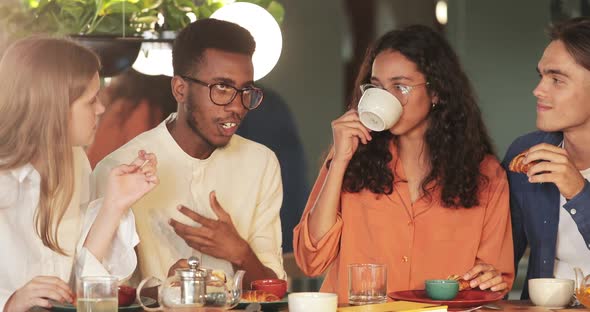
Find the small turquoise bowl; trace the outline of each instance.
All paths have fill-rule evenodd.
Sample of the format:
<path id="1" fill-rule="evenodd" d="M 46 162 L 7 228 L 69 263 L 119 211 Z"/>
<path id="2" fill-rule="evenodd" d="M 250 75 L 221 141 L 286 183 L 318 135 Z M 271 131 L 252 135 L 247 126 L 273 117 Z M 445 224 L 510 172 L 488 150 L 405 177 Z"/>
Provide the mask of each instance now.
<path id="1" fill-rule="evenodd" d="M 428 297 L 434 300 L 452 300 L 457 296 L 459 288 L 459 283 L 454 280 L 425 280 L 425 287 L 426 293 Z"/>

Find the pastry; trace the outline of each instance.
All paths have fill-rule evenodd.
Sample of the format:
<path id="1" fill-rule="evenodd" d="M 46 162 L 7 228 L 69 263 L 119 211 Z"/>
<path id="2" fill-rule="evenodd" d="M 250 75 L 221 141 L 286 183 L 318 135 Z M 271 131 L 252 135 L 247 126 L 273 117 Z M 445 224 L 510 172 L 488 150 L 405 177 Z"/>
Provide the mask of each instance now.
<path id="1" fill-rule="evenodd" d="M 457 282 L 459 283 L 459 291 L 468 290 L 472 289 L 470 285 L 470 282 L 457 275 L 451 275 L 446 279 L 458 281 Z"/>
<path id="2" fill-rule="evenodd" d="M 268 302 L 279 301 L 280 299 L 275 295 L 269 292 L 267 292 L 260 290 L 252 290 L 248 291 L 244 291 L 241 297 L 242 301 L 249 302 Z"/>
<path id="3" fill-rule="evenodd" d="M 509 170 L 514 172 L 526 174 L 531 167 L 537 163 L 541 161 L 539 160 L 530 162 L 530 163 L 525 164 L 523 163 L 526 156 L 528 150 L 519 154 L 515 157 L 512 160 L 509 165 Z"/>

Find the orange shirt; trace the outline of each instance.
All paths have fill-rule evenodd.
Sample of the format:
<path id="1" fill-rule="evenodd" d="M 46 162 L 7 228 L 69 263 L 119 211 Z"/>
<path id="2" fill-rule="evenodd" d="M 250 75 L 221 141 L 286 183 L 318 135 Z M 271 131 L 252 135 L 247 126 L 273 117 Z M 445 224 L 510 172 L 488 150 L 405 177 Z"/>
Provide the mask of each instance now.
<path id="1" fill-rule="evenodd" d="M 311 276 L 321 275 L 328 269 L 321 291 L 338 293 L 339 303 L 348 302 L 348 276 L 347 265 L 353 263 L 386 263 L 388 272 L 387 292 L 412 289 L 424 289 L 424 280 L 429 279 L 443 279 L 452 274 L 464 274 L 479 261 L 493 265 L 498 271 L 502 272 L 511 288 L 514 277 L 513 247 L 509 203 L 509 193 L 506 174 L 494 156 L 484 158 L 480 167 L 481 173 L 488 177 L 488 182 L 480 191 L 479 200 L 481 205 L 470 208 L 444 208 L 440 202 L 440 187 L 431 190 L 432 200 L 424 196 L 412 203 L 402 164 L 392 146 L 393 159 L 391 167 L 395 168 L 393 193 L 389 195 L 377 195 L 366 190 L 356 193 L 340 193 L 341 204 L 336 223 L 324 237 L 314 245 L 309 236 L 308 219 L 311 207 L 317 198 L 326 178 L 327 170 L 323 165 L 310 196 L 300 223 L 294 230 L 294 250 L 297 263 L 304 273 Z"/>

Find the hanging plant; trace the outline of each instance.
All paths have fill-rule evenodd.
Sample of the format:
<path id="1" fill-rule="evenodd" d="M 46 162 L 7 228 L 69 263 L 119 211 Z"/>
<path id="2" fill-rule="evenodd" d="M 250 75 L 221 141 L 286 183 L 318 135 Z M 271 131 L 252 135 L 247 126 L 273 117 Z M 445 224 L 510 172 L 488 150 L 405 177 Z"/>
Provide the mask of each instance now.
<path id="1" fill-rule="evenodd" d="M 10 30 L 18 34 L 35 33 L 52 33 L 66 35 L 95 35 L 138 36 L 147 30 L 156 32 L 166 30 L 176 31 L 186 26 L 191 20 L 189 16 L 192 12 L 196 18 L 207 18 L 216 10 L 227 4 L 235 2 L 231 0 L 199 0 L 195 3 L 191 0 L 21 0 L 20 5 L 12 3 L 0 3 L 0 24 L 3 30 Z M 275 18 L 280 25 L 284 17 L 284 7 L 275 0 L 251 0 L 238 2 L 248 2 L 256 4 L 268 10 Z M 158 26 L 159 14 L 163 17 L 164 23 Z"/>
<path id="2" fill-rule="evenodd" d="M 139 51 L 144 33 L 150 34 L 149 38 L 162 38 L 161 33 L 165 31 L 179 31 L 191 22 L 191 18 L 207 18 L 216 10 L 227 4 L 237 2 L 232 0 L 171 0 L 18 0 L 17 4 L 0 0 L 0 27 L 7 42 L 35 33 L 45 33 L 71 36 L 83 44 L 91 48 L 100 55 L 103 65 L 102 76 L 112 76 L 129 67 L 134 61 Z M 280 24 L 284 16 L 284 10 L 281 4 L 273 0 L 251 0 L 239 2 L 248 2 L 256 4 L 268 10 Z"/>

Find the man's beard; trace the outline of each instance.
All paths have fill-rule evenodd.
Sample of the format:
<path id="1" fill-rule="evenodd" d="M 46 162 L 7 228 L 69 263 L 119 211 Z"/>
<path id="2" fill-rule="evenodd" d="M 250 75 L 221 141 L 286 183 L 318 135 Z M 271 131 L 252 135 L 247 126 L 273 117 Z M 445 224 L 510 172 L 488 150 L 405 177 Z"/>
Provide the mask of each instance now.
<path id="1" fill-rule="evenodd" d="M 185 120 L 187 124 L 194 134 L 201 138 L 206 144 L 212 147 L 216 148 L 220 148 L 225 146 L 229 143 L 220 144 L 216 144 L 210 141 L 200 129 L 199 129 L 197 120 L 194 116 L 194 103 L 192 100 L 192 94 L 187 94 L 185 107 L 186 113 L 186 120 Z"/>

